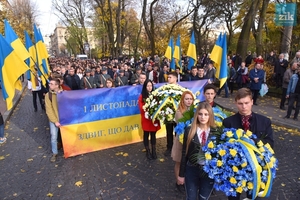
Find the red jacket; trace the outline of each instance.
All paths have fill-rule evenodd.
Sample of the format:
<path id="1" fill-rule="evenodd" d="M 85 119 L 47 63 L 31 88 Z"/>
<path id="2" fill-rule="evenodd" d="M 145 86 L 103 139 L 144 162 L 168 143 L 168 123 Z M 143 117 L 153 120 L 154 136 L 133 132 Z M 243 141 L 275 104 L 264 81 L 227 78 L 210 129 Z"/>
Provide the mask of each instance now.
<path id="1" fill-rule="evenodd" d="M 151 119 L 146 119 L 145 116 L 145 111 L 143 109 L 144 104 L 145 104 L 142 98 L 142 95 L 140 95 L 138 99 L 138 105 L 140 110 L 141 116 L 141 121 L 142 129 L 145 131 L 155 132 L 159 130 L 160 128 L 159 122 L 157 121 L 158 126 L 154 126 L 154 124 L 153 124 Z"/>

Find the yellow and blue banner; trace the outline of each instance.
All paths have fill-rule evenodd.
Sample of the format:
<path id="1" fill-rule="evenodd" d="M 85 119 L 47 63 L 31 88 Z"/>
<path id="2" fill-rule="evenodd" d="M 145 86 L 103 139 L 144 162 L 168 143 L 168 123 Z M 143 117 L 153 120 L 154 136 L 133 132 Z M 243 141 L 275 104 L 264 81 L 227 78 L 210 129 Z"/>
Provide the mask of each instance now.
<path id="1" fill-rule="evenodd" d="M 58 94 L 58 105 L 59 117 L 61 125 L 61 131 L 64 148 L 64 157 L 68 157 L 109 148 L 125 145 L 142 141 L 143 133 L 141 126 L 141 119 L 138 104 L 138 98 L 141 93 L 142 86 L 125 86 L 110 89 L 108 88 L 85 90 L 64 91 Z M 180 82 L 180 86 L 190 89 L 200 101 L 204 101 L 203 89 L 207 82 L 207 80 L 199 80 L 201 81 L 184 82 Z M 157 137 L 164 137 L 165 135 L 164 129 L 162 129 L 157 133 Z M 156 84 L 157 88 L 158 87 L 164 84 Z"/>
<path id="2" fill-rule="evenodd" d="M 214 65 L 216 69 L 216 73 L 215 76 L 220 82 L 220 88 L 224 85 L 227 80 L 227 42 L 226 33 L 222 34 L 221 32 L 212 51 L 210 57 L 212 61 L 214 61 L 215 64 Z"/>
<path id="3" fill-rule="evenodd" d="M 175 62 L 173 56 L 174 52 L 174 48 L 173 37 L 171 37 L 169 42 L 168 45 L 168 46 L 165 53 L 165 57 L 169 59 L 170 61 L 170 66 L 169 66 L 172 72 L 173 71 L 175 70 Z"/>
<path id="4" fill-rule="evenodd" d="M 177 38 L 175 47 L 173 57 L 173 58 L 177 59 L 175 61 L 176 66 L 179 67 L 181 72 L 182 72 L 181 56 L 181 50 L 180 39 L 180 35 L 178 35 L 178 38 Z"/>
<path id="5" fill-rule="evenodd" d="M 36 81 L 35 76 L 38 74 L 34 74 L 32 73 L 36 71 L 35 69 L 35 65 L 37 61 L 36 58 L 36 51 L 34 46 L 27 32 L 28 31 L 24 31 L 25 37 L 25 46 L 31 57 L 27 59 L 26 58 L 26 63 L 29 68 L 26 73 L 26 78 L 32 82 L 32 88 L 35 89 L 37 84 Z"/>
<path id="6" fill-rule="evenodd" d="M 187 52 L 187 56 L 189 57 L 188 68 L 190 71 L 191 69 L 195 64 L 197 59 L 196 49 L 195 40 L 194 31 L 193 31 L 191 36 L 189 46 Z"/>
<path id="7" fill-rule="evenodd" d="M 3 97 L 6 102 L 7 106 L 7 110 L 11 109 L 13 105 L 13 99 L 15 94 L 15 90 L 17 86 L 17 82 L 19 81 L 19 77 L 27 71 L 28 69 L 27 65 L 25 63 L 11 46 L 4 38 L 0 33 L 0 77 Z"/>

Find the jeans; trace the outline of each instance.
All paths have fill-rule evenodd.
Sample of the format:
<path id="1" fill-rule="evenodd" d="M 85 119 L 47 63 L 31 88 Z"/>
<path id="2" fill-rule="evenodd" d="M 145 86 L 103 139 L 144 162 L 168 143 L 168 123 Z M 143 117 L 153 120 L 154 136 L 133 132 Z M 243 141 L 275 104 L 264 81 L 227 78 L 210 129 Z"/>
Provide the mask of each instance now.
<path id="1" fill-rule="evenodd" d="M 3 138 L 4 136 L 4 124 L 0 125 L 0 138 Z"/>
<path id="2" fill-rule="evenodd" d="M 295 102 L 296 102 L 296 107 L 294 115 L 294 119 L 298 117 L 300 106 L 300 94 L 296 93 L 293 93 L 289 95 L 289 102 L 287 114 L 287 117 L 290 117 L 292 110 L 293 107 Z"/>
<path id="3" fill-rule="evenodd" d="M 204 200 L 209 199 L 210 196 L 213 189 L 214 181 L 214 180 L 209 178 L 205 172 L 203 171 L 202 166 L 198 165 L 199 166 L 194 166 L 192 165 L 188 162 L 186 165 L 185 177 L 186 197 L 187 200 L 197 200 L 195 199 Z"/>
<path id="4" fill-rule="evenodd" d="M 51 140 L 51 144 L 52 152 L 53 154 L 57 154 L 58 153 L 57 146 L 58 129 L 57 125 L 56 127 L 54 123 L 50 122 L 49 121 L 50 128 Z"/>

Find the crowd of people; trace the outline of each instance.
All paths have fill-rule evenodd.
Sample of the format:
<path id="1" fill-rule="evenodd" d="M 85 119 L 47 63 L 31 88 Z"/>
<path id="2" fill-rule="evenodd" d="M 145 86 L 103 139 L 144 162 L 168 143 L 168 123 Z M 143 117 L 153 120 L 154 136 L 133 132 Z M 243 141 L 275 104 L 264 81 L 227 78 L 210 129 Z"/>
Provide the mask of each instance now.
<path id="1" fill-rule="evenodd" d="M 156 133 L 160 128 L 160 122 L 154 122 L 150 119 L 145 119 L 143 107 L 145 100 L 153 90 L 156 83 L 176 84 L 181 81 L 191 81 L 207 79 L 208 83 L 204 89 L 205 102 L 200 102 L 195 112 L 192 124 L 185 131 L 182 145 L 174 132 L 176 123 L 191 106 L 194 102 L 193 94 L 187 92 L 183 93 L 178 109 L 173 120 L 165 124 L 167 141 L 165 156 L 171 156 L 175 163 L 174 167 L 175 181 L 177 189 L 186 193 L 187 199 L 208 199 L 213 189 L 214 181 L 208 177 L 203 175 L 204 160 L 196 160 L 192 158 L 195 151 L 199 152 L 211 135 L 218 131 L 214 120 L 212 107 L 217 106 L 214 100 L 225 88 L 225 99 L 237 86 L 238 90 L 235 97 L 235 102 L 238 109 L 238 113 L 223 120 L 223 126 L 230 128 L 241 128 L 246 131 L 250 130 L 265 143 L 269 143 L 273 148 L 273 132 L 270 119 L 252 112 L 252 106 L 257 104 L 258 95 L 262 84 L 266 82 L 266 74 L 263 69 L 264 59 L 260 56 L 254 59 L 249 57 L 250 53 L 243 62 L 238 55 L 228 58 L 228 78 L 226 83 L 218 90 L 214 84 L 216 82 L 215 75 L 216 71 L 207 54 L 198 59 L 198 63 L 189 70 L 186 66 L 187 62 L 183 60 L 183 69 L 176 67 L 175 71 L 170 70 L 168 59 L 161 61 L 157 56 L 152 59 L 140 60 L 135 63 L 128 59 L 121 61 L 117 59 L 95 60 L 79 60 L 67 58 L 50 59 L 51 74 L 48 88 L 44 89 L 39 85 L 28 84 L 28 88 L 32 90 L 34 111 L 38 110 L 36 98 L 45 98 L 45 103 L 40 99 L 41 108 L 46 110 L 50 126 L 52 154 L 51 162 L 55 162 L 57 154 L 57 140 L 60 126 L 57 109 L 56 94 L 63 90 L 74 90 L 100 88 L 111 88 L 129 85 L 143 85 L 138 101 L 141 117 L 141 121 L 143 132 L 143 143 L 145 147 L 147 160 L 157 159 L 156 146 Z M 290 118 L 292 108 L 296 101 L 296 111 L 293 117 L 296 121 L 299 111 L 299 100 L 300 88 L 299 75 L 300 51 L 291 63 L 291 67 L 287 69 L 288 62 L 284 59 L 281 53 L 278 58 L 270 59 L 274 64 L 274 76 L 279 86 L 283 88 L 282 100 L 279 108 L 284 109 L 285 99 L 290 99 L 286 118 Z M 236 197 L 230 196 L 229 199 L 240 199 L 240 194 Z M 249 71 L 248 68 L 254 61 L 254 68 Z M 40 96 L 39 91 L 45 95 Z"/>

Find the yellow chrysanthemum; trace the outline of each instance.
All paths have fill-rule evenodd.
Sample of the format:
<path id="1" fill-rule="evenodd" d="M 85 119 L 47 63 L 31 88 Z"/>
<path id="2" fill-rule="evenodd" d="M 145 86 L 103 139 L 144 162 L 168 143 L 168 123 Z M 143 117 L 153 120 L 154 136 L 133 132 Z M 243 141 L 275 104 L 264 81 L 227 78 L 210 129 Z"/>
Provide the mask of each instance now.
<path id="1" fill-rule="evenodd" d="M 214 144 L 211 140 L 208 144 L 208 148 L 214 148 Z"/>
<path id="2" fill-rule="evenodd" d="M 253 189 L 253 183 L 252 182 L 249 182 L 248 181 L 247 186 L 249 190 Z"/>
<path id="3" fill-rule="evenodd" d="M 183 143 L 184 135 L 185 134 L 181 134 L 180 136 L 179 134 L 179 139 L 180 143 Z"/>
<path id="4" fill-rule="evenodd" d="M 233 135 L 232 131 L 228 131 L 226 134 L 227 137 L 232 137 Z"/>
<path id="5" fill-rule="evenodd" d="M 243 189 L 242 187 L 237 187 L 236 190 L 237 191 L 235 192 L 242 193 Z"/>
<path id="6" fill-rule="evenodd" d="M 237 183 L 236 179 L 233 177 L 231 177 L 229 181 L 231 182 L 229 183 L 236 184 Z"/>
<path id="7" fill-rule="evenodd" d="M 242 166 L 243 168 L 247 166 L 247 162 L 245 162 L 241 164 L 241 168 Z"/>
<path id="8" fill-rule="evenodd" d="M 242 187 L 245 187 L 247 182 L 244 180 L 242 182 Z"/>
<path id="9" fill-rule="evenodd" d="M 249 137 L 253 136 L 252 135 L 252 132 L 248 130 L 247 130 L 245 134 Z"/>
<path id="10" fill-rule="evenodd" d="M 218 151 L 220 152 L 218 152 L 220 156 L 224 156 L 226 154 L 226 150 L 222 149 L 220 150 Z"/>
<path id="11" fill-rule="evenodd" d="M 223 162 L 220 160 L 217 161 L 217 166 L 220 167 L 223 165 Z"/>
<path id="12" fill-rule="evenodd" d="M 259 150 L 260 152 L 264 152 L 265 151 L 264 147 L 260 147 Z"/>
<path id="13" fill-rule="evenodd" d="M 260 147 L 264 146 L 263 145 L 262 141 L 258 141 L 260 142 L 257 142 L 257 146 Z"/>
<path id="14" fill-rule="evenodd" d="M 207 160 L 211 160 L 212 157 L 211 157 L 210 153 L 205 153 L 205 159 Z"/>
<path id="15" fill-rule="evenodd" d="M 231 149 L 229 150 L 231 155 L 234 157 L 236 156 L 237 152 L 235 149 Z"/>
<path id="16" fill-rule="evenodd" d="M 232 169 L 234 172 L 238 172 L 240 170 L 235 166 L 233 166 Z"/>

